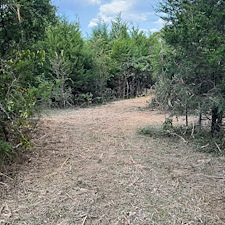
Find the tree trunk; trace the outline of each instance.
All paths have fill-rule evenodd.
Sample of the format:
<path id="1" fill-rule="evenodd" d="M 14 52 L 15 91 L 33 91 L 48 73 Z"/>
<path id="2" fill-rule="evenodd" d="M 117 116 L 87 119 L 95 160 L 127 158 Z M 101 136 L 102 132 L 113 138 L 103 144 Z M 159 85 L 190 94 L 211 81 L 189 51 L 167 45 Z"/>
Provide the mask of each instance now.
<path id="1" fill-rule="evenodd" d="M 130 91 L 128 80 L 126 80 L 126 90 L 127 88 L 126 93 L 126 98 L 129 98 L 129 89 Z"/>
<path id="2" fill-rule="evenodd" d="M 201 106 L 199 102 L 199 118 L 198 123 L 200 131 L 201 130 L 202 124 L 202 117 Z"/>
<path id="3" fill-rule="evenodd" d="M 223 116 L 223 112 L 219 112 L 218 107 L 216 107 L 212 109 L 212 119 L 211 128 L 211 132 L 213 136 L 217 133 L 219 133 L 221 130 Z"/>
<path id="4" fill-rule="evenodd" d="M 6 127 L 6 123 L 2 121 L 0 121 L 0 125 L 2 129 L 2 131 L 4 135 L 5 141 L 8 142 L 9 142 L 9 133 Z"/>
<path id="5" fill-rule="evenodd" d="M 202 113 L 200 111 L 199 115 L 199 119 L 198 122 L 199 128 L 201 131 L 202 125 Z"/>
<path id="6" fill-rule="evenodd" d="M 185 114 L 186 126 L 187 128 L 189 124 L 188 117 L 188 109 L 186 105 Z"/>

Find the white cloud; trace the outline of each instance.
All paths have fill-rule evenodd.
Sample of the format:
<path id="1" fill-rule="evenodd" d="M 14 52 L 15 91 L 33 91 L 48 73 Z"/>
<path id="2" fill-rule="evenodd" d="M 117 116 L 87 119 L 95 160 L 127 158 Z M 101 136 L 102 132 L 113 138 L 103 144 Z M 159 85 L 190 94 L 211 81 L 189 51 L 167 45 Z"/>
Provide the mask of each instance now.
<path id="1" fill-rule="evenodd" d="M 91 4 L 95 4 L 100 5 L 101 4 L 101 0 L 83 0 L 86 2 Z"/>
<path id="2" fill-rule="evenodd" d="M 88 26 L 91 27 L 93 27 L 97 26 L 97 25 L 100 20 L 101 19 L 95 18 L 91 20 Z"/>
<path id="3" fill-rule="evenodd" d="M 164 26 L 165 25 L 165 21 L 163 19 L 159 18 L 158 20 L 153 22 L 153 24 L 154 24 L 156 25 L 152 28 L 150 30 L 151 33 L 157 32 L 161 30 Z"/>
<path id="4" fill-rule="evenodd" d="M 157 32 L 161 29 L 153 28 L 149 30 L 151 31 L 149 32 L 153 33 Z"/>
<path id="5" fill-rule="evenodd" d="M 161 18 L 158 19 L 158 20 L 153 23 L 157 24 L 162 27 L 165 25 L 165 21 Z"/>
<path id="6" fill-rule="evenodd" d="M 101 20 L 107 23 L 108 22 L 112 21 L 120 12 L 121 14 L 123 19 L 127 21 L 137 22 L 146 21 L 148 20 L 148 16 L 153 14 L 151 13 L 142 13 L 135 11 L 135 5 L 137 4 L 137 0 L 112 0 L 111 3 L 104 4 L 100 5 L 99 12 L 96 18 L 94 18 L 90 21 L 89 26 L 89 27 L 93 27 L 97 25 L 98 21 Z"/>
<path id="7" fill-rule="evenodd" d="M 101 0 L 53 0 L 53 2 L 58 2 L 69 8 L 73 8 L 77 6 L 77 4 L 88 5 L 99 5 L 101 4 Z"/>
<path id="8" fill-rule="evenodd" d="M 100 15 L 113 15 L 117 14 L 121 12 L 125 12 L 129 11 L 132 7 L 134 3 L 134 1 L 132 0 L 126 0 L 128 1 L 122 0 L 113 0 L 112 2 L 107 4 L 101 5 L 100 10 Z"/>

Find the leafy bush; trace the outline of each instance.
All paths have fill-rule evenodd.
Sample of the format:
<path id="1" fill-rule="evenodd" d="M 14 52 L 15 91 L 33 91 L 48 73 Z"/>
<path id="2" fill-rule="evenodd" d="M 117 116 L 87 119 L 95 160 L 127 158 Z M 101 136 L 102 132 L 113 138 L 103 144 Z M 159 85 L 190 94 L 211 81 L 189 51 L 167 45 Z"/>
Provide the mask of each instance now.
<path id="1" fill-rule="evenodd" d="M 93 99 L 93 94 L 91 93 L 87 93 L 85 94 L 81 94 L 77 95 L 76 99 L 76 103 L 80 105 L 90 105 L 92 103 Z"/>
<path id="2" fill-rule="evenodd" d="M 14 57 L 7 60 L 2 60 L 0 67 L 0 86 L 1 90 L 0 97 L 0 123 L 1 159 L 4 159 L 4 155 L 8 158 L 12 156 L 12 151 L 16 146 L 26 148 L 30 146 L 30 137 L 28 134 L 32 128 L 32 125 L 29 119 L 38 112 L 44 103 L 48 101 L 53 87 L 52 83 L 44 80 L 41 75 L 35 75 L 37 67 L 41 66 L 44 60 L 45 54 L 41 51 L 32 52 L 28 50 L 17 52 Z"/>

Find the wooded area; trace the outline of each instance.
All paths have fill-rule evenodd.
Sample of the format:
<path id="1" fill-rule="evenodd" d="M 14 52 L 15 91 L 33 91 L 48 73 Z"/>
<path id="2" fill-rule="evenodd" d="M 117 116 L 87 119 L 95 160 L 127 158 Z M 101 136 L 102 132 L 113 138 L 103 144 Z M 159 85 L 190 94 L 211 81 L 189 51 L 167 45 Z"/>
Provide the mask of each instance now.
<path id="1" fill-rule="evenodd" d="M 177 115 L 186 115 L 186 125 L 188 126 L 188 115 L 198 115 L 200 128 L 203 118 L 209 118 L 211 122 L 211 132 L 213 136 L 220 136 L 221 146 L 225 146 L 222 128 L 225 104 L 225 2 L 218 0 L 182 0 L 165 0 L 158 9 L 164 15 L 163 19 L 167 22 L 164 28 L 159 32 L 149 35 L 134 26 L 123 21 L 120 15 L 108 26 L 103 22 L 99 22 L 98 26 L 94 28 L 89 38 L 83 38 L 79 22 L 71 24 L 64 18 L 56 17 L 56 7 L 48 0 L 0 0 L 0 144 L 0 159 L 10 158 L 17 149 L 23 147 L 29 147 L 30 141 L 28 131 L 32 130 L 32 124 L 29 119 L 44 107 L 58 107 L 62 108 L 77 105 L 97 103 L 101 103 L 118 98 L 130 98 L 143 94 L 144 90 L 155 84 L 156 93 L 155 102 L 158 106 L 171 110 Z"/>

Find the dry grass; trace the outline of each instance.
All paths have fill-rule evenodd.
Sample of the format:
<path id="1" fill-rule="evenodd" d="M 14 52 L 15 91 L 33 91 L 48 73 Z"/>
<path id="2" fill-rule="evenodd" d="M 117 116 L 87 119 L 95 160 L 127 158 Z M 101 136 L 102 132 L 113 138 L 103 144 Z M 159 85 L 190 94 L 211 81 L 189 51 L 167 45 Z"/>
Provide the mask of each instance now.
<path id="1" fill-rule="evenodd" d="M 161 140 L 142 136 L 137 133 L 137 129 L 149 124 L 154 125 L 162 123 L 167 116 L 157 111 L 140 110 L 149 98 L 144 97 L 135 99 L 115 102 L 107 105 L 91 108 L 77 110 L 57 111 L 41 119 L 35 140 L 38 145 L 37 150 L 30 154 L 27 162 L 20 165 L 16 177 L 5 177 L 4 184 L 0 183 L 2 190 L 0 210 L 0 224 L 39 225 L 45 224 L 52 225 L 106 225 L 110 224 L 127 225 L 179 225 L 183 224 L 194 225 L 225 225 L 225 157 L 216 157 L 193 151 L 181 141 L 176 143 L 169 139 Z"/>

